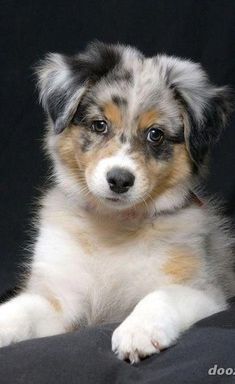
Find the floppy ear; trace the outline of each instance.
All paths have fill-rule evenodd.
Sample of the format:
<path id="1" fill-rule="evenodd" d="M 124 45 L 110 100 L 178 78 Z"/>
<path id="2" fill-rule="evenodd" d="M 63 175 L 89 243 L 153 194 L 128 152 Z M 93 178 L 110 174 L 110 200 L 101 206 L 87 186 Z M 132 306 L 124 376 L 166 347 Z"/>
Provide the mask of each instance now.
<path id="1" fill-rule="evenodd" d="M 85 81 L 82 84 L 74 74 L 71 67 L 69 57 L 59 54 L 51 53 L 46 56 L 46 58 L 40 62 L 36 69 L 36 73 L 38 77 L 39 98 L 43 107 L 53 122 L 55 132 L 58 133 L 62 132 L 70 122 L 75 112 L 81 98 L 86 89 Z"/>
<path id="2" fill-rule="evenodd" d="M 183 60 L 172 57 L 163 56 L 159 58 L 160 67 L 167 85 L 173 92 L 174 97 L 178 102 L 182 110 L 182 114 L 184 126 L 184 132 L 186 144 L 190 155 L 195 164 L 198 166 L 202 164 L 210 148 L 219 138 L 227 122 L 233 106 L 233 96 L 231 90 L 227 87 L 216 87 L 210 83 L 206 74 L 203 70 L 200 65 L 187 60 Z"/>
<path id="3" fill-rule="evenodd" d="M 38 85 L 40 96 L 40 100 L 44 109 L 52 120 L 55 132 L 60 133 L 69 125 L 75 113 L 83 95 L 90 86 L 108 74 L 120 61 L 120 54 L 118 48 L 114 46 L 104 44 L 99 42 L 95 42 L 88 45 L 85 51 L 80 54 L 72 56 L 71 57 L 55 53 L 48 54 L 44 60 L 42 60 L 36 68 L 36 72 L 38 79 Z"/>

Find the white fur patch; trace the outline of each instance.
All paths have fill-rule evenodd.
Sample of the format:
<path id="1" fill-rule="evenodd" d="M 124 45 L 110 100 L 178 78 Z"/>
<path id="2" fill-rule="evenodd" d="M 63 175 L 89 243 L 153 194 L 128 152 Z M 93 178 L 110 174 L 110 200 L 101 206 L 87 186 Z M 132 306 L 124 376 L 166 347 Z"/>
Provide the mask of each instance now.
<path id="1" fill-rule="evenodd" d="M 117 167 L 122 168 L 132 173 L 135 177 L 135 182 L 133 186 L 124 194 L 118 196 L 120 203 L 115 205 L 125 208 L 134 204 L 140 201 L 142 196 L 144 197 L 146 191 L 144 188 L 145 179 L 143 175 L 134 160 L 128 155 L 129 145 L 125 144 L 115 155 L 101 159 L 94 169 L 94 171 L 86 177 L 88 186 L 91 192 L 96 196 L 101 199 L 117 197 L 117 194 L 113 193 L 110 189 L 106 177 L 108 172 L 113 168 Z"/>

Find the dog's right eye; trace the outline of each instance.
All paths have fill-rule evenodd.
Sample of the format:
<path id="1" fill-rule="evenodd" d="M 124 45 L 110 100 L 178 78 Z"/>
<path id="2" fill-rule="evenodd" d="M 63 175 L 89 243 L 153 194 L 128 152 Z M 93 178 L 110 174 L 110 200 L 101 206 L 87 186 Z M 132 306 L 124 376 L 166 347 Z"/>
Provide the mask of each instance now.
<path id="1" fill-rule="evenodd" d="M 106 121 L 102 120 L 96 120 L 95 122 L 94 120 L 91 126 L 92 131 L 97 132 L 95 133 L 103 134 L 107 133 L 108 129 L 108 126 Z"/>
<path id="2" fill-rule="evenodd" d="M 164 139 L 164 135 L 161 129 L 153 127 L 149 129 L 147 135 L 147 141 L 151 143 L 153 145 L 160 145 Z"/>

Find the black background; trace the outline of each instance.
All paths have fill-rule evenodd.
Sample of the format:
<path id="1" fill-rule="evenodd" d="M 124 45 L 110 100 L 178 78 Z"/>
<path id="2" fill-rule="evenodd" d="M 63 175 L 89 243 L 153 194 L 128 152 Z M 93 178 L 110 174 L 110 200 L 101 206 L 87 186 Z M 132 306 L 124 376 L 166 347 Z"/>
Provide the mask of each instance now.
<path id="1" fill-rule="evenodd" d="M 94 1 L 82 0 L 49 0 L 33 1 L 1 0 L 0 36 L 1 42 L 0 50 L 1 92 L 0 165 L 0 292 L 15 284 L 16 267 L 24 256 L 29 239 L 30 222 L 36 197 L 40 196 L 40 188 L 46 183 L 47 163 L 42 154 L 43 121 L 44 117 L 37 100 L 32 67 L 48 51 L 72 54 L 84 48 L 87 42 L 94 39 L 99 39 L 106 42 L 119 42 L 135 45 L 147 55 L 151 55 L 161 52 L 182 56 L 201 62 L 210 74 L 211 80 L 219 85 L 230 84 L 235 90 L 235 0 L 98 0 Z M 234 118 L 214 151 L 212 163 L 212 171 L 208 184 L 208 190 L 213 193 L 217 193 L 226 200 L 229 213 L 234 214 L 235 181 L 234 168 L 234 129 L 235 123 Z"/>

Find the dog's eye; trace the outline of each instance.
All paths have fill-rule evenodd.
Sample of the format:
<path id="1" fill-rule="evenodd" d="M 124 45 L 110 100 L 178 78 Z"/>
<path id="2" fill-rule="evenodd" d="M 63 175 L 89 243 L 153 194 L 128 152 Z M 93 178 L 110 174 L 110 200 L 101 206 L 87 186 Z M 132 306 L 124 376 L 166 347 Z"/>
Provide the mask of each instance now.
<path id="1" fill-rule="evenodd" d="M 164 138 L 164 134 L 163 134 L 162 130 L 161 130 L 157 128 L 152 128 L 148 130 L 147 137 L 147 141 L 155 145 L 157 145 L 161 144 Z"/>
<path id="2" fill-rule="evenodd" d="M 106 121 L 102 120 L 96 120 L 95 122 L 94 120 L 91 126 L 92 130 L 97 133 L 103 134 L 107 133 L 108 129 L 108 125 L 107 125 Z"/>

